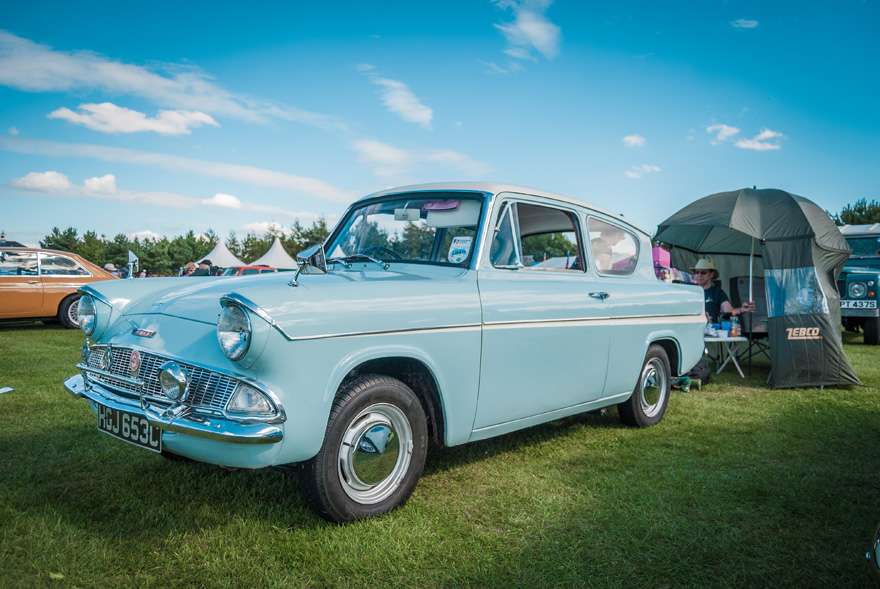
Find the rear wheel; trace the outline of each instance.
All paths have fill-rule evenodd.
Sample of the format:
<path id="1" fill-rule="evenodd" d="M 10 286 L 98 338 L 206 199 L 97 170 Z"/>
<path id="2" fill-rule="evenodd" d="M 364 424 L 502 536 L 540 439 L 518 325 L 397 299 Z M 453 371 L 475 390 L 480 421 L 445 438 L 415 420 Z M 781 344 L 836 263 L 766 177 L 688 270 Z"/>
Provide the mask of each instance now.
<path id="1" fill-rule="evenodd" d="M 864 336 L 864 343 L 867 345 L 876 345 L 880 344 L 880 317 L 872 317 L 866 319 L 863 326 Z"/>
<path id="2" fill-rule="evenodd" d="M 345 523 L 382 514 L 404 504 L 414 490 L 424 465 L 428 442 L 426 418 L 419 399 L 404 383 L 386 376 L 368 375 L 355 379 L 342 388 L 333 403 L 322 448 L 316 456 L 300 465 L 298 476 L 301 491 L 309 504 L 322 518 L 335 523 Z"/>
<path id="3" fill-rule="evenodd" d="M 80 295 L 73 295 L 64 299 L 59 306 L 58 317 L 63 326 L 69 329 L 75 329 L 79 328 L 79 323 L 78 310 Z"/>
<path id="4" fill-rule="evenodd" d="M 664 349 L 658 345 L 652 345 L 648 349 L 638 382 L 632 396 L 625 402 L 618 404 L 618 412 L 623 423 L 630 426 L 643 427 L 654 425 L 660 422 L 665 412 L 668 402 L 671 385 L 671 371 L 668 357 Z"/>

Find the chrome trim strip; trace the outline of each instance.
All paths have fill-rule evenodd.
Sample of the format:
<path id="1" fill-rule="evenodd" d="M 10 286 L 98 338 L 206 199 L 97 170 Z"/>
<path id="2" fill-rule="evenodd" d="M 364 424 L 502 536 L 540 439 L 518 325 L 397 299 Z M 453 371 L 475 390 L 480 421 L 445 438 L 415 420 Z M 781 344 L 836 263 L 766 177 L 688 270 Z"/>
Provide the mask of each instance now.
<path id="1" fill-rule="evenodd" d="M 264 423 L 254 424 L 235 423 L 213 415 L 203 415 L 193 411 L 172 412 L 170 417 L 164 417 L 165 410 L 157 412 L 149 406 L 145 409 L 127 399 L 115 395 L 92 381 L 86 386 L 82 375 L 74 375 L 64 382 L 65 389 L 75 398 L 84 398 L 94 403 L 142 416 L 152 425 L 160 429 L 223 442 L 241 444 L 273 444 L 283 441 L 283 430 L 279 427 Z"/>
<path id="2" fill-rule="evenodd" d="M 484 322 L 483 326 L 487 328 L 504 328 L 522 326 L 543 326 L 557 324 L 588 324 L 623 325 L 631 323 L 646 324 L 679 323 L 694 323 L 705 322 L 704 315 L 700 314 L 692 315 L 655 315 L 621 316 L 574 318 L 543 320 L 527 320 Z"/>
<path id="3" fill-rule="evenodd" d="M 324 334 L 308 336 L 300 336 L 292 338 L 290 341 L 302 341 L 335 338 L 340 338 L 396 334 L 403 333 L 432 332 L 464 331 L 481 328 L 481 324 L 476 323 L 471 324 L 466 324 L 445 326 L 429 327 L 408 328 L 355 332 L 347 332 L 332 334 Z"/>

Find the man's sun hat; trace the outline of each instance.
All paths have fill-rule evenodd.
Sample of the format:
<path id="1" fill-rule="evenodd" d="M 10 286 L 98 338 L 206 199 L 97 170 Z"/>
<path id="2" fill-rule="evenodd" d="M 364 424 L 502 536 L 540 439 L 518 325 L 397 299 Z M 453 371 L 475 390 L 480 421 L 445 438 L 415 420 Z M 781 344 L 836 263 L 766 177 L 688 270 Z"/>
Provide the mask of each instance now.
<path id="1" fill-rule="evenodd" d="M 718 270 L 715 268 L 714 263 L 710 260 L 704 258 L 699 260 L 698 260 L 697 264 L 689 270 L 692 273 L 697 270 L 708 270 L 712 271 L 716 275 L 718 274 Z"/>

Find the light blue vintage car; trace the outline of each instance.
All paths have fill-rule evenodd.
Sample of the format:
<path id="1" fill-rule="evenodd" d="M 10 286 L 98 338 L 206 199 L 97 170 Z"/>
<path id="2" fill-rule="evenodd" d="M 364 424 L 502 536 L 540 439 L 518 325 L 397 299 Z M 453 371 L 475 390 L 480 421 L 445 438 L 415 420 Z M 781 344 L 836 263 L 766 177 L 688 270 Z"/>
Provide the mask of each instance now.
<path id="1" fill-rule="evenodd" d="M 421 475 L 429 442 L 448 447 L 496 436 L 569 415 L 616 405 L 622 421 L 635 427 L 657 424 L 665 412 L 673 377 L 690 369 L 703 353 L 703 295 L 696 287 L 659 282 L 654 276 L 649 235 L 622 218 L 573 199 L 542 191 L 492 183 L 450 183 L 413 186 L 376 193 L 351 205 L 325 243 L 300 254 L 300 272 L 227 279 L 177 278 L 109 282 L 83 287 L 79 313 L 86 339 L 78 374 L 64 382 L 69 393 L 87 400 L 96 414 L 98 430 L 150 451 L 231 467 L 253 468 L 296 465 L 304 498 L 324 519 L 342 523 L 384 513 L 406 502 Z"/>

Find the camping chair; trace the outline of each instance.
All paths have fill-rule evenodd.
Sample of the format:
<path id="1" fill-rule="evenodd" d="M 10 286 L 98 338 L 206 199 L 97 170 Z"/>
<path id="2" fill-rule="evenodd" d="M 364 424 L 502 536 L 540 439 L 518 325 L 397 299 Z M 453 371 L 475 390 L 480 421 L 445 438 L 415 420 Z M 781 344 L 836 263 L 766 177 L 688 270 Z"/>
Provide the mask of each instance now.
<path id="1" fill-rule="evenodd" d="M 763 353 L 769 361 L 770 355 L 770 349 L 768 331 L 768 321 L 766 297 L 763 277 L 752 277 L 752 294 L 755 304 L 755 313 L 746 313 L 741 316 L 741 324 L 742 336 L 749 338 L 748 347 L 741 356 L 748 359 L 750 377 L 752 370 L 752 357 Z M 743 276 L 730 278 L 730 294 L 731 304 L 735 307 L 739 307 L 748 299 L 749 289 L 749 276 Z"/>

